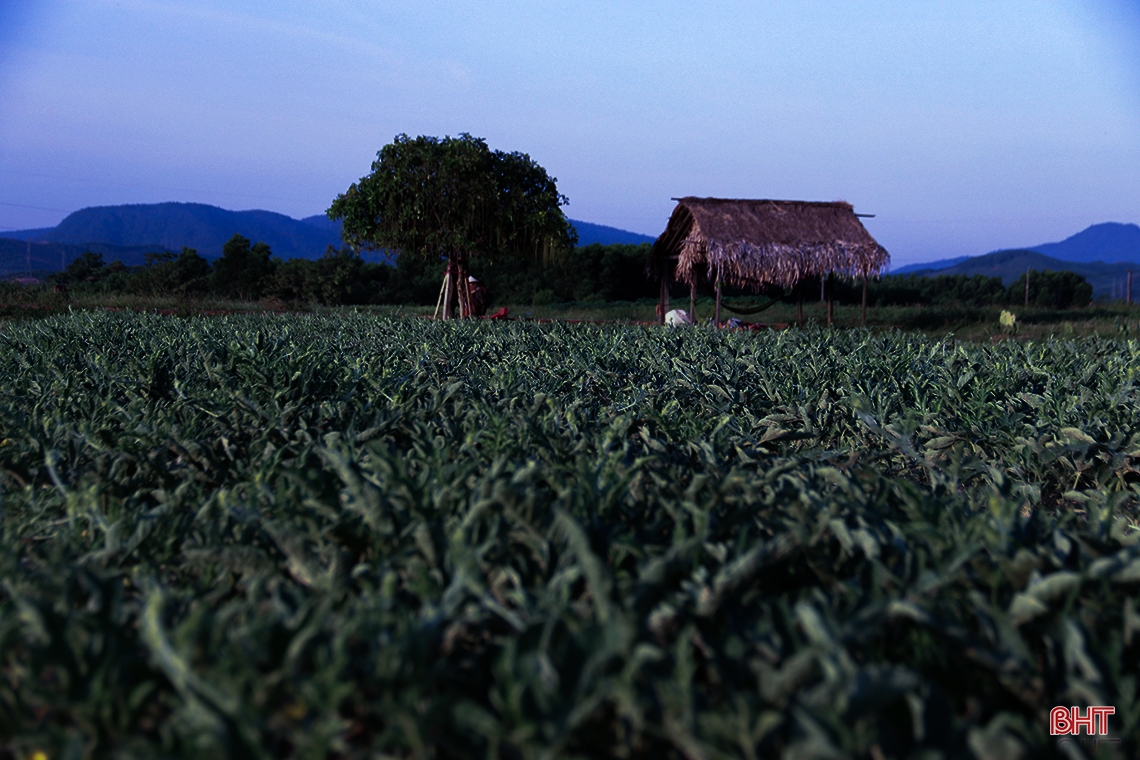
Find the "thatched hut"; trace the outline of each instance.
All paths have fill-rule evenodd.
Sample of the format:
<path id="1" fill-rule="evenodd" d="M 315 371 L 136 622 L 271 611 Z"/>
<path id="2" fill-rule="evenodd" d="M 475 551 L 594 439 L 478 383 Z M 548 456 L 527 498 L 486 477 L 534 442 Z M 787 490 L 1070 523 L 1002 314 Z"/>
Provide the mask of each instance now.
<path id="1" fill-rule="evenodd" d="M 668 284 L 671 280 L 689 283 L 693 299 L 698 282 L 703 280 L 717 284 L 717 322 L 720 310 L 720 288 L 723 284 L 757 293 L 771 286 L 790 288 L 806 278 L 838 276 L 866 281 L 867 277 L 879 275 L 889 263 L 889 253 L 867 233 L 850 203 L 761 200 L 744 200 L 680 197 L 664 232 L 656 241 L 650 255 L 649 268 L 662 282 L 662 310 L 667 312 Z"/>

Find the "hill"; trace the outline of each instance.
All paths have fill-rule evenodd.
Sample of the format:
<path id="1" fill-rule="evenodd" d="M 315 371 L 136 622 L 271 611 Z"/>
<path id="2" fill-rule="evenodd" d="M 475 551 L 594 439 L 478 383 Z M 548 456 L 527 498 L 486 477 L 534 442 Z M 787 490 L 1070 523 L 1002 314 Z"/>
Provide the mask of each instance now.
<path id="1" fill-rule="evenodd" d="M 51 227 L 47 228 L 40 228 L 20 230 L 10 230 L 3 233 L 4 238 L 25 241 L 40 241 L 45 240 L 45 236 L 52 232 L 56 228 Z"/>
<path id="2" fill-rule="evenodd" d="M 1031 249 L 1048 256 L 1065 261 L 1082 262 L 1127 262 L 1136 263 L 1140 268 L 1140 228 L 1137 224 L 1104 223 L 1094 225 L 1060 242 L 1030 246 Z"/>
<path id="3" fill-rule="evenodd" d="M 160 246 L 119 246 L 102 243 L 92 243 L 81 245 L 52 242 L 31 242 L 27 240 L 0 238 L 0 277 L 8 277 L 20 274 L 30 274 L 38 278 L 46 273 L 59 271 L 87 251 L 101 253 L 106 264 L 118 259 L 128 266 L 142 266 L 145 262 L 145 254 L 149 252 L 160 252 L 166 249 Z"/>
<path id="4" fill-rule="evenodd" d="M 268 244 L 276 257 L 314 259 L 323 255 L 329 246 L 342 247 L 341 225 L 322 214 L 296 219 L 278 213 L 262 210 L 232 211 L 205 204 L 171 202 L 167 203 L 90 207 L 69 214 L 57 227 L 8 232 L 0 245 L 0 271 L 10 273 L 33 269 L 58 270 L 61 261 L 70 261 L 87 250 L 103 253 L 107 262 L 117 259 L 130 266 L 142 264 L 144 252 L 161 250 L 178 251 L 184 246 L 192 247 L 208 259 L 220 257 L 224 243 L 235 234 Z M 579 233 L 579 245 L 653 242 L 653 237 L 611 227 L 570 219 Z M 25 241 L 32 241 L 30 268 Z"/>
<path id="5" fill-rule="evenodd" d="M 1013 283 L 1028 269 L 1040 271 L 1072 271 L 1083 276 L 1093 286 L 1093 298 L 1106 298 L 1121 297 L 1128 270 L 1132 269 L 1140 276 L 1140 264 L 1129 262 L 1104 263 L 1099 261 L 1089 262 L 1065 261 L 1045 255 L 1035 250 L 1018 249 L 998 251 L 980 256 L 968 257 L 950 266 L 931 267 L 924 269 L 910 269 L 905 273 L 923 276 L 958 274 L 997 276 L 1007 286 Z M 1134 298 L 1140 295 L 1140 283 L 1136 283 Z"/>
<path id="6" fill-rule="evenodd" d="M 583 246 L 595 243 L 604 245 L 617 244 L 630 244 L 653 243 L 656 238 L 645 235 L 613 227 L 585 222 L 580 220 L 568 219 L 578 232 L 579 240 L 578 245 Z M 338 221 L 332 221 L 326 216 L 322 214 L 302 218 L 300 221 L 330 232 L 340 235 L 342 224 Z"/>
<path id="7" fill-rule="evenodd" d="M 654 237 L 603 225 L 594 224 L 578 220 L 570 219 L 570 223 L 574 226 L 578 233 L 578 245 L 583 246 L 595 243 L 604 245 L 617 244 L 631 244 L 652 243 L 656 241 Z"/>
<path id="8" fill-rule="evenodd" d="M 312 215 L 314 216 L 303 217 L 300 221 L 322 230 L 336 234 L 339 238 L 341 234 L 343 224 L 339 221 L 330 220 L 325 214 Z"/>
<path id="9" fill-rule="evenodd" d="M 11 237 L 74 245 L 93 250 L 95 244 L 130 247 L 160 248 L 177 251 L 187 245 L 208 258 L 221 257 L 223 244 L 236 233 L 268 244 L 275 255 L 282 259 L 297 258 L 315 259 L 323 255 L 329 245 L 341 247 L 339 230 L 263 210 L 231 211 L 206 204 L 184 203 L 158 203 L 84 208 L 71 214 L 51 230 L 8 233 Z"/>
<path id="10" fill-rule="evenodd" d="M 1039 244 L 1022 248 L 991 252 L 985 256 L 1011 251 L 1034 251 L 1056 260 L 1068 262 L 1093 263 L 1098 262 L 1109 263 L 1130 262 L 1140 269 L 1140 225 L 1109 222 L 1094 225 L 1059 242 Z M 901 274 L 934 271 L 942 271 L 948 273 L 950 268 L 970 259 L 983 257 L 963 256 L 930 262 L 907 265 L 891 272 L 893 274 Z"/>
<path id="11" fill-rule="evenodd" d="M 972 258 L 971 256 L 960 256 L 949 259 L 943 259 L 930 262 L 922 262 L 891 269 L 890 274 L 895 275 L 942 270 L 960 263 Z"/>

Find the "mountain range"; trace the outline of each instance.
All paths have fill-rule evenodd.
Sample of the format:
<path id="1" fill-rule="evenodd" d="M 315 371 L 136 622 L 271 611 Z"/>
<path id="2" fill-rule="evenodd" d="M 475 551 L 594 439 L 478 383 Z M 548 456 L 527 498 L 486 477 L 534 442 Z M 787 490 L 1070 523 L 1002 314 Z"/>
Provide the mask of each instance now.
<path id="1" fill-rule="evenodd" d="M 937 275 L 948 274 L 999 276 L 1007 287 L 1029 269 L 1040 271 L 1072 271 L 1083 276 L 1093 287 L 1094 298 L 1121 298 L 1130 269 L 1140 276 L 1140 226 L 1135 224 L 1103 223 L 1094 225 L 1060 242 L 1042 244 L 1025 248 L 998 250 L 983 255 L 960 257 L 906 266 L 891 272 L 892 274 Z"/>
<path id="2" fill-rule="evenodd" d="M 1013 251 L 1033 251 L 1055 260 L 1068 262 L 1103 263 L 1125 262 L 1140 263 L 1140 227 L 1136 224 L 1125 224 L 1109 222 L 1094 225 L 1059 242 L 1038 244 L 1016 249 L 1005 249 L 978 256 L 963 256 L 935 261 L 913 264 L 892 270 L 892 274 L 945 270 L 1001 253 Z"/>
<path id="3" fill-rule="evenodd" d="M 298 219 L 265 210 L 233 211 L 205 204 L 171 202 L 84 208 L 69 215 L 56 227 L 8 232 L 0 240 L 0 272 L 56 271 L 86 251 L 101 253 L 107 263 L 117 259 L 129 266 L 142 265 L 146 252 L 179 251 L 186 245 L 209 259 L 220 257 L 225 242 L 235 234 L 240 234 L 255 242 L 266 242 L 277 258 L 317 259 L 331 246 L 339 248 L 343 245 L 340 224 L 321 214 Z M 602 225 L 570 220 L 578 231 L 579 245 L 653 242 L 652 237 Z"/>
<path id="4" fill-rule="evenodd" d="M 338 247 L 342 244 L 339 229 L 319 224 L 268 211 L 231 211 L 204 204 L 188 203 L 159 203 L 84 208 L 69 215 L 54 228 L 5 233 L 5 237 L 34 241 L 79 246 L 109 256 L 99 246 L 113 246 L 178 252 L 184 246 L 193 248 L 207 258 L 221 257 L 223 244 L 236 233 L 258 242 L 266 242 L 279 258 L 319 258 L 330 245 Z M 125 265 L 136 265 L 142 263 L 129 254 L 121 259 Z"/>
<path id="5" fill-rule="evenodd" d="M 4 233 L 0 241 L 0 274 L 56 271 L 86 251 L 100 252 L 108 263 L 117 259 L 129 266 L 143 265 L 146 252 L 179 252 L 184 245 L 211 259 L 221 256 L 223 244 L 235 234 L 268 244 L 276 257 L 315 259 L 323 255 L 329 246 L 342 247 L 340 224 L 321 214 L 298 219 L 265 210 L 233 211 L 205 204 L 173 202 L 84 208 L 69 215 L 56 227 Z M 906 266 L 891 274 L 983 274 L 1000 277 L 1008 285 L 1028 269 L 1076 271 L 1093 284 L 1095 297 L 1111 297 L 1120 292 L 1129 269 L 1140 271 L 1140 227 L 1135 224 L 1105 223 L 1092 226 L 1062 241 Z M 621 229 L 572 219 L 581 245 L 653 243 L 653 237 Z"/>

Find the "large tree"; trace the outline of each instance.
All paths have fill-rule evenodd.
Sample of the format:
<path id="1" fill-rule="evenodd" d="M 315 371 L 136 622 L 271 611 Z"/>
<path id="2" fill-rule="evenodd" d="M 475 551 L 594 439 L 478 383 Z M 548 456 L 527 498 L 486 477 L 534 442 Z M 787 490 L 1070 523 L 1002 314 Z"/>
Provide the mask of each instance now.
<path id="1" fill-rule="evenodd" d="M 456 138 L 399 135 L 379 152 L 371 171 L 334 200 L 327 213 L 330 218 L 342 220 L 344 241 L 355 248 L 394 249 L 402 256 L 417 256 L 436 261 L 445 258 L 456 282 L 461 315 L 471 313 L 467 297 L 467 264 L 470 257 L 524 254 L 549 263 L 574 245 L 577 236 L 560 208 L 569 201 L 557 191 L 556 180 L 526 154 L 491 151 L 484 140 L 465 133 Z M 450 313 L 450 296 L 444 314 Z"/>
<path id="2" fill-rule="evenodd" d="M 214 289 L 220 295 L 247 300 L 256 300 L 261 297 L 262 291 L 275 269 L 275 263 L 271 258 L 271 250 L 268 244 L 260 242 L 251 245 L 251 241 L 240 234 L 235 234 L 223 245 L 223 256 L 215 262 L 213 275 L 215 280 Z"/>

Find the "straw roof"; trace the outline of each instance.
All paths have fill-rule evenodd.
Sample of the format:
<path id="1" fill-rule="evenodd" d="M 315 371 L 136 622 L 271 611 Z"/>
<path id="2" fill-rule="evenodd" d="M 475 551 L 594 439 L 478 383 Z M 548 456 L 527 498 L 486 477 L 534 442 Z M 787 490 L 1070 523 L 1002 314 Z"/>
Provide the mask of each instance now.
<path id="1" fill-rule="evenodd" d="M 879 275 L 889 263 L 889 253 L 868 234 L 849 203 L 763 200 L 741 200 L 687 197 L 679 199 L 663 234 L 657 240 L 650 255 L 650 268 L 659 275 L 671 274 L 674 279 L 691 284 L 703 276 L 735 287 L 755 289 L 770 285 L 790 287 L 803 278 L 834 274 L 850 278 Z"/>

